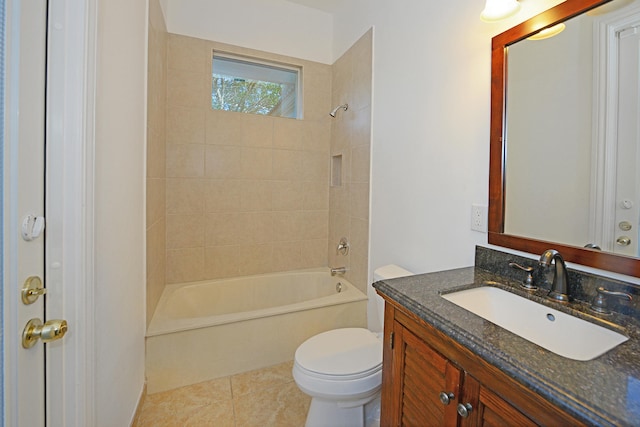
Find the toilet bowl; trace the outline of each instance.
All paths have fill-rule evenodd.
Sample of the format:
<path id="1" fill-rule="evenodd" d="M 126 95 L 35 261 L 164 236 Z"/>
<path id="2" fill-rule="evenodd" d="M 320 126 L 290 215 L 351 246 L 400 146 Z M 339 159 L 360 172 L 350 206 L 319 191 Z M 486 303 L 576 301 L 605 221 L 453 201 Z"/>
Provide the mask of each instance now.
<path id="1" fill-rule="evenodd" d="M 382 378 L 382 340 L 379 335 L 365 328 L 343 328 L 328 331 L 311 337 L 299 346 L 294 356 L 293 376 L 298 388 L 312 398 L 306 421 L 306 427 L 328 427 L 332 426 L 349 427 L 373 427 L 379 425 L 380 393 Z M 411 275 L 413 274 L 395 265 L 378 268 L 374 273 L 374 280 L 380 280 Z M 380 297 L 376 302 L 380 305 L 384 304 Z M 380 325 L 382 328 L 382 318 L 378 318 Z"/>

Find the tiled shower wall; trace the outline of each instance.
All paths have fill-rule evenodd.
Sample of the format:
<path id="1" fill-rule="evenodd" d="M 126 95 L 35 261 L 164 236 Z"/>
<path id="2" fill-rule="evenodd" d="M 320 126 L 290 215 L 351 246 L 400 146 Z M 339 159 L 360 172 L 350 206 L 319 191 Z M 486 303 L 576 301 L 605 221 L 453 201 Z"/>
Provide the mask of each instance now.
<path id="1" fill-rule="evenodd" d="M 148 91 L 147 156 L 146 206 L 147 262 L 146 286 L 147 324 L 150 320 L 165 285 L 166 232 L 165 195 L 165 122 L 166 100 L 166 56 L 167 34 L 163 16 L 158 0 L 150 0 L 149 5 L 148 75 Z"/>
<path id="2" fill-rule="evenodd" d="M 329 231 L 329 155 L 331 122 L 328 113 L 331 107 L 331 66 L 173 34 L 169 34 L 167 46 L 166 217 L 166 284 L 312 267 L 328 266 L 327 252 Z M 304 120 L 299 120 L 211 110 L 211 59 L 213 50 L 269 60 L 302 67 L 304 94 Z"/>
<path id="3" fill-rule="evenodd" d="M 348 103 L 348 111 L 339 110 L 332 122 L 330 156 L 342 156 L 342 174 L 341 185 L 330 185 L 330 196 L 329 246 L 328 251 L 331 267 L 346 266 L 348 270 L 345 277 L 365 293 L 368 285 L 368 269 L 369 202 L 371 119 L 372 55 L 373 29 L 366 33 L 341 57 L 332 65 L 332 106 Z M 351 246 L 349 253 L 346 257 L 336 253 L 336 246 L 341 237 L 347 237 Z"/>

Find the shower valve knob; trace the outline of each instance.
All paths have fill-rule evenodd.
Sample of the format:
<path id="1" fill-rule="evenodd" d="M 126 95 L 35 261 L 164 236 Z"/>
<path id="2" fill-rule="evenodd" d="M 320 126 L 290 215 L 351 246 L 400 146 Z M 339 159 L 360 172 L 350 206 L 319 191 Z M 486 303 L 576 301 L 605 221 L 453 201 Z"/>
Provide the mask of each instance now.
<path id="1" fill-rule="evenodd" d="M 349 251 L 349 244 L 346 238 L 347 237 L 342 237 L 339 242 L 336 249 L 336 254 L 345 255 L 347 255 Z"/>

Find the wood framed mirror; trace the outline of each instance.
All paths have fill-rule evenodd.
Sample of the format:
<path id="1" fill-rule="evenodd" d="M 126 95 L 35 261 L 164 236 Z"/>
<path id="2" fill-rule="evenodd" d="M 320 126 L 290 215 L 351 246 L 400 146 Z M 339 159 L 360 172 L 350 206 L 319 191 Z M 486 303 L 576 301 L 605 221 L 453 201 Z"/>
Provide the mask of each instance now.
<path id="1" fill-rule="evenodd" d="M 511 142 L 507 136 L 507 82 L 512 80 L 514 76 L 508 76 L 507 55 L 510 48 L 544 29 L 580 16 L 591 10 L 609 3 L 606 7 L 616 4 L 616 2 L 630 3 L 624 0 L 568 0 L 492 38 L 491 120 L 490 137 L 489 215 L 488 222 L 488 243 L 539 255 L 547 249 L 557 249 L 567 261 L 583 265 L 632 276 L 640 277 L 640 257 L 587 248 L 580 244 L 552 238 L 541 238 L 533 234 L 510 231 L 509 227 L 505 227 L 508 202 L 506 203 L 508 183 L 506 170 L 507 154 L 507 145 Z M 527 206 L 526 202 L 524 207 L 531 216 L 549 216 L 549 221 L 555 221 L 552 209 L 563 209 L 563 203 L 548 205 L 533 203 Z M 539 180 L 541 186 L 553 186 L 553 183 L 545 182 L 544 164 L 538 164 L 537 170 L 540 174 Z M 632 236 L 635 240 L 640 234 L 637 229 L 640 223 L 635 222 Z M 588 140 L 583 144 L 592 145 Z M 586 237 L 584 243 L 589 243 Z M 537 125 L 544 126 L 544 122 Z"/>

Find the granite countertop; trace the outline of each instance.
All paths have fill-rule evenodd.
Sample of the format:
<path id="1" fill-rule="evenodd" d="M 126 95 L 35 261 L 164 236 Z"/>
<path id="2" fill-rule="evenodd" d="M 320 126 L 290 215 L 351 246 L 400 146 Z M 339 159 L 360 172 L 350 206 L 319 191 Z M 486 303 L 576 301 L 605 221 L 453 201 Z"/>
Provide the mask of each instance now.
<path id="1" fill-rule="evenodd" d="M 543 301 L 544 289 L 532 294 L 520 290 L 519 282 L 478 267 L 468 267 L 459 269 L 380 281 L 373 284 L 378 291 L 472 351 L 510 376 L 575 417 L 591 425 L 640 425 L 640 323 L 634 317 L 618 314 L 608 317 L 607 321 L 622 326 L 629 340 L 601 356 L 589 361 L 577 361 L 565 358 L 542 348 L 442 298 L 441 294 L 470 287 L 481 286 L 486 282 L 499 282 L 498 286 L 539 302 Z M 576 302 L 568 307 L 552 302 L 544 302 L 548 306 L 599 323 L 598 319 L 588 314 L 582 303 Z"/>

